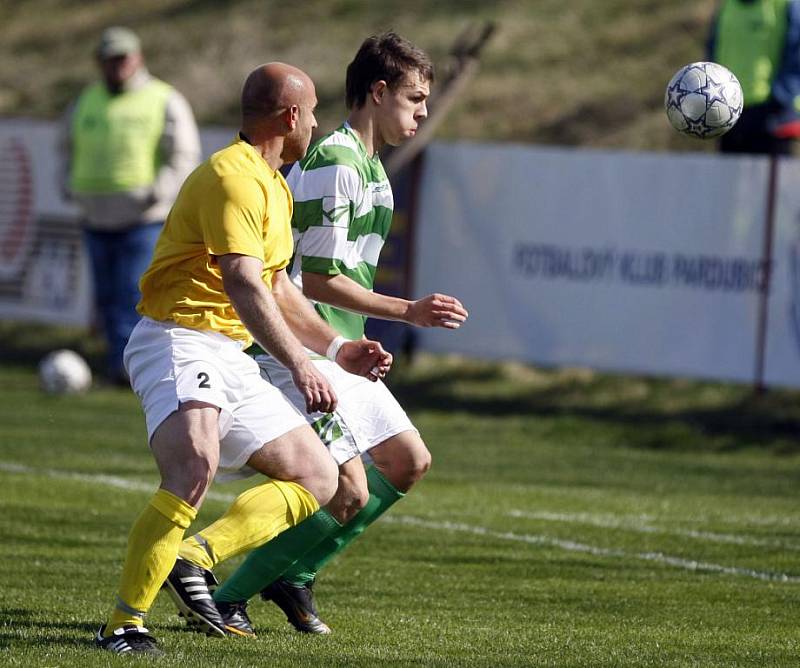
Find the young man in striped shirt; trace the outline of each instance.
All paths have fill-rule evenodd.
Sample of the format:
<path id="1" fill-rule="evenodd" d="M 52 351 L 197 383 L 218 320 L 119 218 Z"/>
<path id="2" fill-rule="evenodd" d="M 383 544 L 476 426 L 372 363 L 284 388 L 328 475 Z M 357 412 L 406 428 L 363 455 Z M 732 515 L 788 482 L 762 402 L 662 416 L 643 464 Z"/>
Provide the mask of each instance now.
<path id="1" fill-rule="evenodd" d="M 402 321 L 418 326 L 457 329 L 469 314 L 454 296 L 435 294 L 413 301 L 372 292 L 378 256 L 390 229 L 393 205 L 392 190 L 377 151 L 386 144 L 396 146 L 415 135 L 418 125 L 427 115 L 426 104 L 434 71 L 427 54 L 393 32 L 367 38 L 347 69 L 346 100 L 350 113 L 347 122 L 314 145 L 305 159 L 296 164 L 287 179 L 296 201 L 292 224 L 295 244 L 292 278 L 315 303 L 318 313 L 342 335 L 335 343 L 363 338 L 367 316 Z M 382 382 L 373 383 L 342 371 L 321 356 L 315 356 L 315 364 L 336 390 L 339 401 L 336 412 L 310 414 L 309 419 L 339 465 L 339 486 L 333 501 L 305 521 L 250 554 L 245 562 L 213 596 L 230 632 L 248 636 L 253 633 L 244 605 L 260 590 L 263 598 L 278 604 L 298 631 L 329 634 L 330 628 L 318 617 L 311 591 L 317 572 L 399 499 L 428 471 L 432 457 L 409 418 Z M 264 376 L 292 397 L 291 374 L 272 357 L 257 349 L 256 356 Z M 371 463 L 365 468 L 360 455 L 368 452 Z"/>

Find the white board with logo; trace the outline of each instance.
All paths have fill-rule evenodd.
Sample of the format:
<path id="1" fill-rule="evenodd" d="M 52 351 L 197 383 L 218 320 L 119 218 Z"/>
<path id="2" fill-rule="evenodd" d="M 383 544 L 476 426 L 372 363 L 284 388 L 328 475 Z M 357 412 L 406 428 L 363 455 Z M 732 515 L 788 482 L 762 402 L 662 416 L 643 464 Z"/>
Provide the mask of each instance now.
<path id="1" fill-rule="evenodd" d="M 91 278 L 84 249 L 78 209 L 62 197 L 58 155 L 58 133 L 56 123 L 21 119 L 1 119 L 0 124 L 0 317 L 7 319 L 29 320 L 88 326 L 92 316 L 92 293 Z M 226 145 L 236 136 L 231 128 L 213 127 L 201 131 L 203 150 L 206 155 Z"/>
<path id="2" fill-rule="evenodd" d="M 471 312 L 469 322 L 458 331 L 422 330 L 419 336 L 423 349 L 497 359 L 519 359 L 547 365 L 580 365 L 603 369 L 751 381 L 753 377 L 758 294 L 767 270 L 761 256 L 768 170 L 765 158 L 724 158 L 714 155 L 633 154 L 520 147 L 438 143 L 426 155 L 418 215 L 416 258 L 416 296 L 438 291 L 457 295 Z"/>
<path id="3" fill-rule="evenodd" d="M 621 371 L 753 381 L 755 373 L 758 296 L 768 270 L 762 258 L 768 167 L 766 158 L 603 152 L 490 145 L 434 143 L 427 151 L 419 201 L 415 259 L 417 296 L 439 290 L 459 296 L 472 313 L 467 324 L 456 332 L 418 330 L 422 349 L 493 359 L 516 359 L 548 365 L 580 365 Z M 1 119 L 0 136 L 0 317 L 86 325 L 91 319 L 91 283 L 78 222 L 79 212 L 61 197 L 55 122 Z M 800 164 L 782 159 L 777 194 L 774 249 L 766 356 L 766 383 L 800 387 Z M 227 144 L 236 134 L 231 128 L 203 128 L 201 136 L 205 156 Z"/>
<path id="4" fill-rule="evenodd" d="M 54 123 L 19 120 L 4 120 L 0 125 L 0 275 L 0 312 L 4 318 L 48 321 L 69 324 L 86 325 L 91 315 L 90 301 L 91 291 L 88 267 L 84 257 L 81 232 L 76 223 L 77 211 L 62 199 L 56 158 L 57 132 Z"/>

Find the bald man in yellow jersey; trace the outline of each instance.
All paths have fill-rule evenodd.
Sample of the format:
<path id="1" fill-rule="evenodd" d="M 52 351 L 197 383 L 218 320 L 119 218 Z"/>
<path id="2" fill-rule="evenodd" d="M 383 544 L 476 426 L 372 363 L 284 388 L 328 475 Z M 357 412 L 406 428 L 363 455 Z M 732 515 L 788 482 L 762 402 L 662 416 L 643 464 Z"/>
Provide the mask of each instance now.
<path id="1" fill-rule="evenodd" d="M 323 375 L 316 370 L 303 346 L 326 356 L 348 371 L 374 380 L 386 375 L 392 360 L 376 341 L 345 341 L 320 318 L 284 272 L 292 254 L 291 195 L 278 167 L 305 155 L 315 123 L 314 110 L 317 102 L 313 82 L 302 70 L 277 62 L 258 67 L 248 77 L 242 90 L 242 125 L 238 140 L 210 157 L 187 178 L 169 215 L 150 266 L 141 279 L 140 319 L 125 350 L 125 366 L 144 408 L 150 445 L 161 476 L 160 486 L 131 529 L 121 581 L 112 613 L 95 637 L 98 647 L 117 653 L 161 653 L 142 621 L 163 584 L 202 631 L 222 637 L 227 632 L 209 594 L 204 569 L 176 557 L 185 532 L 195 517 L 211 481 L 261 472 L 271 479 L 239 495 L 223 517 L 192 538 L 211 564 L 250 550 L 306 518 L 331 499 L 336 489 L 337 466 L 304 418 L 284 395 L 261 377 L 257 363 L 242 351 L 255 340 L 288 368 L 310 411 L 332 411 L 337 398 Z"/>

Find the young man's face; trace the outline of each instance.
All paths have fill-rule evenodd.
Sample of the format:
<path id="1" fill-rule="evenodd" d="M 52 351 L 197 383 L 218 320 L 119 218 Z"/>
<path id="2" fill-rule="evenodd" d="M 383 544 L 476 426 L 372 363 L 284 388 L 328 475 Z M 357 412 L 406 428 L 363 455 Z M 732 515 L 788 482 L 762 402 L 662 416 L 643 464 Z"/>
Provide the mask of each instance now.
<path id="1" fill-rule="evenodd" d="M 429 82 L 423 79 L 418 72 L 414 71 L 406 75 L 405 79 L 392 89 L 385 87 L 380 91 L 380 102 L 378 109 L 379 129 L 382 141 L 395 147 L 415 135 L 420 121 L 427 117 L 427 109 L 426 102 L 430 93 L 430 87 Z"/>

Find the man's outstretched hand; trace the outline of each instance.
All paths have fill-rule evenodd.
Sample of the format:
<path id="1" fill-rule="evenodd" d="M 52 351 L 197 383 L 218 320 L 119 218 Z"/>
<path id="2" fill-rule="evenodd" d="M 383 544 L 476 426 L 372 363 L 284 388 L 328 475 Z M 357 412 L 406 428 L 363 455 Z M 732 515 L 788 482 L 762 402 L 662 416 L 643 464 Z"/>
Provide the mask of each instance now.
<path id="1" fill-rule="evenodd" d="M 362 339 L 354 341 L 348 341 L 343 344 L 336 355 L 336 362 L 345 370 L 356 375 L 363 376 L 374 382 L 386 376 L 391 367 L 393 359 L 392 354 L 384 350 L 379 342 Z"/>
<path id="2" fill-rule="evenodd" d="M 406 313 L 405 322 L 421 327 L 441 327 L 449 329 L 457 329 L 468 318 L 468 313 L 459 300 L 454 297 L 438 293 L 434 293 L 418 300 L 411 302 Z"/>

